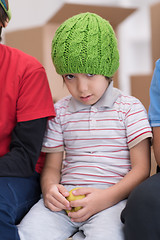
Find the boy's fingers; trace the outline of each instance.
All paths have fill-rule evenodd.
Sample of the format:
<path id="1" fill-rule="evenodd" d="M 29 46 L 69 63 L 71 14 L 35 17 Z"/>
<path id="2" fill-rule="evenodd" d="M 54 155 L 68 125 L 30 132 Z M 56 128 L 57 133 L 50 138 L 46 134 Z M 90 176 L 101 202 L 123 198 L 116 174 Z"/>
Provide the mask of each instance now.
<path id="1" fill-rule="evenodd" d="M 69 195 L 69 193 L 63 185 L 60 185 L 59 187 L 59 191 L 64 197 L 68 197 Z"/>
<path id="2" fill-rule="evenodd" d="M 73 195 L 77 196 L 78 195 L 86 195 L 90 193 L 91 192 L 91 188 L 78 188 L 80 189 L 74 190 L 73 193 L 72 191 Z"/>

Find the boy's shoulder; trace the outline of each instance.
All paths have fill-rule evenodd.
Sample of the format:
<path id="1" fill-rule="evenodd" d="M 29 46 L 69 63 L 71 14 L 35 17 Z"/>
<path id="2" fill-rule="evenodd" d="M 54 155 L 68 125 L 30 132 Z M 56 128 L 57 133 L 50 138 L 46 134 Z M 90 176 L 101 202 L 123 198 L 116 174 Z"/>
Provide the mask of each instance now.
<path id="1" fill-rule="evenodd" d="M 125 103 L 127 104 L 131 103 L 129 104 L 140 103 L 141 103 L 139 99 L 131 95 L 127 94 L 122 91 L 118 89 L 119 91 L 119 95 L 117 99 L 117 102 L 123 102 L 125 105 Z M 113 89 L 116 90 L 116 88 Z"/>
<path id="2" fill-rule="evenodd" d="M 56 105 L 54 105 L 56 110 L 65 109 L 67 109 L 69 105 L 69 103 L 71 99 L 71 97 L 73 96 L 69 95 L 67 96 L 66 96 L 63 98 L 59 100 L 54 104 Z"/>
<path id="3" fill-rule="evenodd" d="M 116 100 L 114 106 L 120 110 L 125 111 L 123 112 L 127 112 L 132 109 L 133 112 L 134 110 L 135 109 L 143 109 L 145 112 L 146 110 L 144 106 L 141 101 L 137 98 L 131 95 L 125 93 L 120 90 L 119 91 L 119 95 Z"/>
<path id="4" fill-rule="evenodd" d="M 7 60 L 11 62 L 11 66 L 10 67 L 15 65 L 17 67 L 21 68 L 21 72 L 25 71 L 30 72 L 37 69 L 41 68 L 45 69 L 44 68 L 40 62 L 34 57 L 16 48 L 2 44 L 0 44 L 0 49 L 1 55 L 5 58 L 6 62 Z"/>

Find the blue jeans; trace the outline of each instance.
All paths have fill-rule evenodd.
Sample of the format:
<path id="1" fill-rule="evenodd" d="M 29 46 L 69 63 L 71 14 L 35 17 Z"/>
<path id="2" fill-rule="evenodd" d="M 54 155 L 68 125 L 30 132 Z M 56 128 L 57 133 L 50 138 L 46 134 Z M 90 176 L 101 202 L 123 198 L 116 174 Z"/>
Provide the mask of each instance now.
<path id="1" fill-rule="evenodd" d="M 18 233 L 17 226 L 16 226 L 21 220 L 24 216 L 29 210 L 32 206 L 34 204 L 39 200 L 41 192 L 40 187 L 39 178 L 39 174 L 35 172 L 34 176 L 28 178 L 6 177 L 0 177 L 0 239 L 7 240 L 20 240 Z"/>

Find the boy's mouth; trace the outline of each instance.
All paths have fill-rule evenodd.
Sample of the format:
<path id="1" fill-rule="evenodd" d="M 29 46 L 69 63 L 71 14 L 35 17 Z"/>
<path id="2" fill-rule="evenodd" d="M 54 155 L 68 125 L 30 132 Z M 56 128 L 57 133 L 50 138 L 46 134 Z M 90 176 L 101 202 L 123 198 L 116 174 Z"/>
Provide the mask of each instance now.
<path id="1" fill-rule="evenodd" d="M 92 95 L 88 95 L 84 97 L 82 95 L 80 98 L 81 100 L 85 102 L 90 100 Z"/>

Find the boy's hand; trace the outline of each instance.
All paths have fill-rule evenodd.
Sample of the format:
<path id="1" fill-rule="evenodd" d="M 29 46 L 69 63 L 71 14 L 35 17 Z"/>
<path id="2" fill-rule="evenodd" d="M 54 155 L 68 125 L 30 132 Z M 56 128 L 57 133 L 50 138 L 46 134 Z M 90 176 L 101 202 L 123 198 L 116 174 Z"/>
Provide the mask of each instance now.
<path id="1" fill-rule="evenodd" d="M 70 190 L 69 193 L 69 197 L 68 195 L 67 199 L 69 202 L 81 199 L 85 197 L 85 195 L 73 195 L 72 192 L 76 192 L 74 191 L 80 188 L 74 188 Z M 71 210 L 66 210 L 67 213 L 71 211 L 74 212 L 75 211 L 79 211 L 77 210 L 81 209 L 81 206 L 77 206 L 79 207 L 74 207 L 73 209 L 73 206 Z"/>
<path id="2" fill-rule="evenodd" d="M 45 193 L 43 190 L 43 193 L 44 205 L 52 211 L 60 211 L 64 209 L 70 210 L 71 209 L 69 201 L 65 198 L 69 196 L 69 193 L 63 185 L 59 184 L 51 184 L 45 191 Z"/>
<path id="3" fill-rule="evenodd" d="M 68 215 L 71 219 L 71 221 L 78 222 L 82 222 L 86 220 L 90 217 L 98 212 L 99 212 L 107 207 L 106 190 L 93 188 L 81 188 L 74 191 L 73 192 L 74 195 L 85 195 L 86 197 L 82 199 L 73 201 L 70 202 L 70 206 L 73 207 L 77 207 L 82 206 L 82 208 L 76 212 L 68 212 Z"/>

